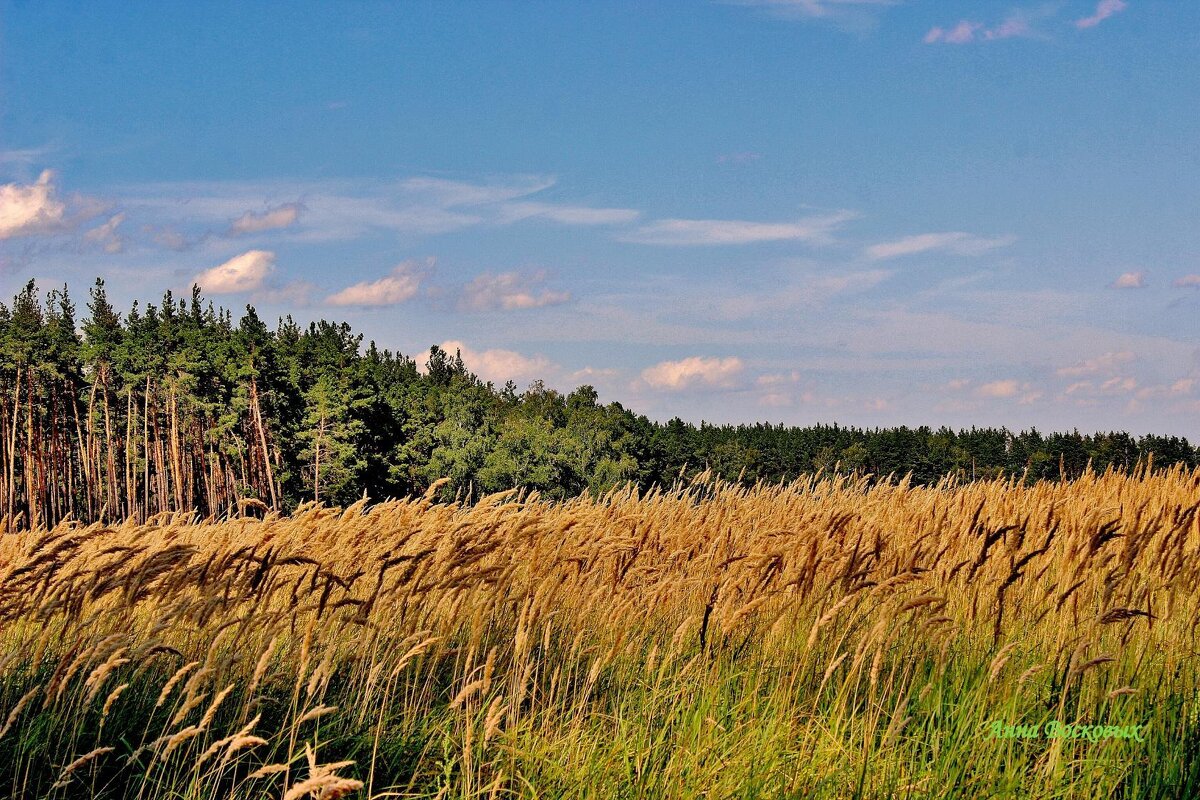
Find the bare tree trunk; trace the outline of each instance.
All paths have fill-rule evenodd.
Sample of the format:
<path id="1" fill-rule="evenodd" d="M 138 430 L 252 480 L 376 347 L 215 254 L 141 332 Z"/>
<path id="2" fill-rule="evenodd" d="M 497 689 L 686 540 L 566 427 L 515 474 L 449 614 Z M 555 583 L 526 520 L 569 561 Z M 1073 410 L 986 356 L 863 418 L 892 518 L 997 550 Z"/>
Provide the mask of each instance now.
<path id="1" fill-rule="evenodd" d="M 110 512 L 115 511 L 119 512 L 119 507 L 115 459 L 114 455 L 108 394 L 107 374 L 106 372 L 104 385 L 103 404 L 105 427 L 105 444 L 107 473 L 106 502 L 109 506 Z"/>
<path id="2" fill-rule="evenodd" d="M 251 404 L 262 450 L 262 455 L 271 501 L 271 509 L 275 511 L 278 507 L 278 502 L 273 474 L 271 466 L 271 460 L 264 423 L 259 402 L 256 380 L 252 378 L 250 385 Z"/>
<path id="3" fill-rule="evenodd" d="M 18 365 L 14 387 L 13 413 L 9 441 L 8 499 L 7 517 L 8 516 L 10 526 L 14 518 L 15 508 L 16 481 L 15 477 L 17 449 L 17 431 L 19 415 L 22 374 Z"/>
<path id="4" fill-rule="evenodd" d="M 30 529 L 36 528 L 38 513 L 38 502 L 36 482 L 36 459 L 34 455 L 33 436 L 33 412 L 32 397 L 33 391 L 32 370 L 26 370 L 27 383 L 26 400 L 26 442 L 25 475 L 28 514 L 27 521 Z"/>
<path id="5" fill-rule="evenodd" d="M 149 437 L 149 415 L 150 377 L 147 375 L 143 407 L 143 448 L 144 460 L 143 483 L 143 510 L 144 518 L 148 519 L 150 515 L 150 460 Z"/>
<path id="6" fill-rule="evenodd" d="M 127 391 L 127 419 L 124 454 L 125 470 L 125 491 L 127 507 L 127 516 L 142 518 L 137 505 L 137 487 L 135 473 L 133 438 L 134 413 L 133 386 L 128 386 Z"/>
<path id="7" fill-rule="evenodd" d="M 170 398 L 171 417 L 170 424 L 170 457 L 175 506 L 178 511 L 188 510 L 185 506 L 182 461 L 179 442 L 178 407 L 178 393 L 176 387 L 172 387 Z"/>
<path id="8" fill-rule="evenodd" d="M 88 408 L 88 431 L 86 437 L 83 432 L 79 410 L 79 404 L 74 391 L 70 394 L 75 419 L 78 449 L 80 456 L 80 466 L 84 483 L 88 522 L 93 521 L 97 512 L 93 501 L 94 494 L 99 488 L 98 481 L 92 471 L 91 459 L 92 455 L 92 409 L 95 393 L 95 383 L 89 395 Z M 74 503 L 74 490 L 69 495 L 72 507 Z"/>

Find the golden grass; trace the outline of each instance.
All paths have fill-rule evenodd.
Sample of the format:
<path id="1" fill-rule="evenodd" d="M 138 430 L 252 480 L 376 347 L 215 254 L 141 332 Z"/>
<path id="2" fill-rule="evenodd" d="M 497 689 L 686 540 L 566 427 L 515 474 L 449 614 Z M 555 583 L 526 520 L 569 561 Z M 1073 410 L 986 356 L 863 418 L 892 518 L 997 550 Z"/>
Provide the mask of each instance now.
<path id="1" fill-rule="evenodd" d="M 291 517 L 200 522 L 163 515 L 145 525 L 59 527 L 0 539 L 0 774 L 9 796 L 213 797 L 474 796 L 1083 796 L 1090 792 L 1188 785 L 1187 747 L 1196 740 L 1196 622 L 1200 615 L 1200 471 L 1159 473 L 1090 475 L 1070 483 L 991 482 L 927 487 L 836 477 L 748 489 L 701 478 L 685 489 L 641 495 L 629 490 L 557 504 L 506 492 L 468 506 L 434 503 L 433 496 L 340 509 L 306 506 Z M 1145 724 L 1146 742 L 1008 741 L 987 739 L 987 722 L 1049 721 Z"/>

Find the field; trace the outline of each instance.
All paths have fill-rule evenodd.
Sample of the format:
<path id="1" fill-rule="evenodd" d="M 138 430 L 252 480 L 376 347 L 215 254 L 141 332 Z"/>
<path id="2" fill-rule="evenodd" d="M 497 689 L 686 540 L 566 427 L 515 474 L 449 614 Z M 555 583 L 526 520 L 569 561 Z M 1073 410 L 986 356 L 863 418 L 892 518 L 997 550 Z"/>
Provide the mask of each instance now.
<path id="1" fill-rule="evenodd" d="M 1123 798 L 1200 796 L 1200 642 L 1200 471 L 1172 470 L 1023 485 L 1015 480 L 919 487 L 838 476 L 746 489 L 702 477 L 685 488 L 640 495 L 631 490 L 557 503 L 506 492 L 466 505 L 419 498 L 339 509 L 307 506 L 291 516 L 208 521 L 165 516 L 115 527 L 67 525 L 0 538 L 0 797 L 137 798 L 536 797 Z"/>

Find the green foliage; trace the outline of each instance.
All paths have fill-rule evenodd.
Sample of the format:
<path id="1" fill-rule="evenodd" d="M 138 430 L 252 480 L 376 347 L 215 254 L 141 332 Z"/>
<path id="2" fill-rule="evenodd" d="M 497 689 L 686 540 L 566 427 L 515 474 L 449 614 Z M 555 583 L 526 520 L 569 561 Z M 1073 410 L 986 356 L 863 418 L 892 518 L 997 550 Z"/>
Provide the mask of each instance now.
<path id="1" fill-rule="evenodd" d="M 146 518 L 161 511 L 229 512 L 247 497 L 285 512 L 312 498 L 342 504 L 366 495 L 378 499 L 421 493 L 443 478 L 442 497 L 524 488 L 557 498 L 604 491 L 631 482 L 643 489 L 690 479 L 706 469 L 746 483 L 786 481 L 817 470 L 903 476 L 924 485 L 952 475 L 962 481 L 1012 475 L 1028 481 L 1077 477 L 1088 469 L 1132 470 L 1141 466 L 1197 465 L 1197 450 L 1182 437 L 1008 431 L 1002 428 L 961 430 L 901 427 L 867 430 L 830 425 L 694 425 L 677 418 L 661 424 L 599 397 L 591 385 L 564 394 L 536 381 L 522 392 L 511 382 L 498 388 L 471 373 L 460 355 L 432 346 L 421 370 L 414 359 L 367 343 L 345 323 L 320 320 L 303 327 L 287 316 L 272 329 L 248 305 L 240 319 L 204 300 L 196 287 L 186 300 L 167 293 L 158 304 L 135 304 L 123 316 L 110 303 L 102 280 L 95 281 L 81 322 L 66 287 L 41 295 L 30 281 L 0 314 L 0 515 L 19 520 Z"/>

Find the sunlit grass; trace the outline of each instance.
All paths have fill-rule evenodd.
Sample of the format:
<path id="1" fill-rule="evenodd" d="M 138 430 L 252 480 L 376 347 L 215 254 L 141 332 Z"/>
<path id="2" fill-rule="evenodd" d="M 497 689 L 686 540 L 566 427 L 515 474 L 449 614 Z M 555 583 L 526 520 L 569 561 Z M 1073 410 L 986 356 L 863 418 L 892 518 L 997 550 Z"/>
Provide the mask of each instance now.
<path id="1" fill-rule="evenodd" d="M 688 487 L 641 496 L 630 490 L 558 504 L 504 493 L 465 507 L 421 498 L 339 510 L 307 506 L 292 517 L 205 522 L 163 517 L 143 526 L 63 526 L 0 539 L 0 792 L 11 797 L 215 798 L 304 797 L 1191 797 L 1200 793 L 1200 721 L 1196 716 L 1200 474 L 1177 470 L 1154 474 L 1088 476 L 1070 483 L 992 482 L 924 488 L 841 477 L 745 489 L 702 478 Z M 991 723 L 1044 727 L 1054 722 L 1138 727 L 1141 739 L 995 738 Z"/>

